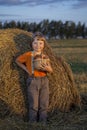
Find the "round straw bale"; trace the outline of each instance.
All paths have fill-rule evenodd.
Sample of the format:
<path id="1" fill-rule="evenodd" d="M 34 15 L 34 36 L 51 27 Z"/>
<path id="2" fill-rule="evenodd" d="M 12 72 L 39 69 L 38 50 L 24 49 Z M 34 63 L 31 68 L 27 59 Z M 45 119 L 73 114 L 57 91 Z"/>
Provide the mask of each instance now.
<path id="1" fill-rule="evenodd" d="M 27 74 L 19 67 L 17 66 L 15 62 L 15 58 L 19 55 L 25 53 L 23 52 L 29 51 L 31 50 L 30 46 L 32 34 L 28 32 L 22 30 L 16 29 L 7 29 L 3 30 L 0 30 L 0 100 L 8 106 L 7 109 L 11 110 L 11 114 L 17 114 L 22 116 L 26 114 L 27 110 L 28 103 L 27 100 L 27 96 L 26 89 L 27 91 L 26 82 Z M 50 85 L 49 84 L 50 92 L 50 100 L 49 111 L 53 111 L 56 109 L 58 109 L 62 111 L 68 111 L 72 105 L 76 105 L 79 106 L 80 104 L 80 97 L 77 89 L 75 85 L 72 72 L 69 65 L 68 65 L 64 59 L 60 57 L 61 58 L 56 57 L 52 51 L 51 47 L 47 44 L 46 43 L 46 47 L 44 51 L 49 57 L 50 58 L 53 69 L 53 72 L 54 73 L 46 75 L 48 76 Z M 1 101 L 0 104 L 2 103 Z"/>

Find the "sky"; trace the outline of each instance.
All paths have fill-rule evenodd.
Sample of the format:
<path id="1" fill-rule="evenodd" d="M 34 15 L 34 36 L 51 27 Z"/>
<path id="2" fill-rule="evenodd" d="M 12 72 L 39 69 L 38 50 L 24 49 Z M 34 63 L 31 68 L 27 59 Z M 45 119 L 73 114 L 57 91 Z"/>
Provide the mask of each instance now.
<path id="1" fill-rule="evenodd" d="M 68 21 L 72 21 L 76 23 L 80 22 L 79 21 L 83 24 L 84 22 L 87 26 L 87 0 L 0 0 L 0 21 L 8 21 L 13 20 L 20 21 L 35 22 L 39 22 L 43 20 L 44 19 L 54 20 L 58 21 L 61 20 L 63 22 Z"/>

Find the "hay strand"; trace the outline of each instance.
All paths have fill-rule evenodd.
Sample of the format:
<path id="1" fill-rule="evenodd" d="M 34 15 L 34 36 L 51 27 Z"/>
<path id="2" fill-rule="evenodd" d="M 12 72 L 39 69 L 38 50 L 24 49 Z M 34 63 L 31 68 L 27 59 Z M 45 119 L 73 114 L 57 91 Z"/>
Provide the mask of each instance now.
<path id="1" fill-rule="evenodd" d="M 16 29 L 8 29 L 4 30 L 0 30 L 0 74 L 0 99 L 7 104 L 8 107 L 11 111 L 11 113 L 18 114 L 22 116 L 26 114 L 27 110 L 27 102 L 26 85 L 26 81 L 27 75 L 22 69 L 17 66 L 15 62 L 15 58 L 19 55 L 25 53 L 23 52 L 29 51 L 31 50 L 30 46 L 32 34 L 28 32 L 22 30 Z M 47 42 L 44 52 L 45 53 L 49 56 L 54 72 L 55 73 L 49 74 L 48 73 L 48 77 L 50 82 L 50 100 L 49 111 L 53 111 L 56 109 L 58 109 L 62 111 L 68 111 L 72 105 L 75 105 L 80 106 L 80 97 L 74 81 L 72 72 L 69 65 L 66 62 L 63 58 L 56 58 L 51 48 Z M 0 102 L 1 105 L 3 103 L 1 102 Z"/>

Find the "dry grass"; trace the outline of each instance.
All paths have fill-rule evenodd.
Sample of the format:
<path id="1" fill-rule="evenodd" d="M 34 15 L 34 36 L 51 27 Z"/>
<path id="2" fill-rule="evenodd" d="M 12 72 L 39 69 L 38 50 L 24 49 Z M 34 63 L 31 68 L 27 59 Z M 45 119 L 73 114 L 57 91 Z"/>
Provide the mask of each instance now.
<path id="1" fill-rule="evenodd" d="M 78 89 L 81 95 L 82 94 L 87 94 L 87 73 L 84 73 L 84 72 L 80 74 L 74 74 L 76 84 L 77 84 Z"/>
<path id="2" fill-rule="evenodd" d="M 29 44 L 31 41 L 31 36 L 32 34 L 21 30 L 15 29 L 8 29 L 6 30 L 1 30 L 0 33 L 0 58 L 1 56 L 0 63 L 0 68 L 1 66 L 0 75 L 0 99 L 11 109 L 11 113 L 22 115 L 22 116 L 26 114 L 27 110 L 27 103 L 26 84 L 26 80 L 25 80 L 27 76 L 24 71 L 19 68 L 15 63 L 15 58 L 19 55 L 25 52 L 30 50 L 30 48 Z M 58 109 L 62 111 L 68 111 L 72 105 L 76 105 L 79 106 L 80 104 L 80 97 L 77 89 L 75 85 L 72 72 L 69 65 L 66 62 L 63 58 L 56 58 L 54 54 L 48 44 L 47 44 L 45 49 L 45 53 L 49 56 L 52 62 L 51 62 L 54 72 L 53 74 L 48 74 L 48 77 L 50 81 L 50 102 L 49 111 L 53 111 L 56 109 Z"/>

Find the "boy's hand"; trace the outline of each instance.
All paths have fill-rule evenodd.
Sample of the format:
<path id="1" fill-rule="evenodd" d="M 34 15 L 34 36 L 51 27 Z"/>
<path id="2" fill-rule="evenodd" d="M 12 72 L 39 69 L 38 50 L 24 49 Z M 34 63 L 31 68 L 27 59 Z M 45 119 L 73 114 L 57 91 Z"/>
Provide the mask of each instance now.
<path id="1" fill-rule="evenodd" d="M 30 74 L 25 65 L 16 60 L 17 65 L 20 67 L 30 75 Z"/>
<path id="2" fill-rule="evenodd" d="M 40 69 L 44 71 L 51 72 L 53 72 L 51 65 L 48 63 L 46 64 L 42 63 Z"/>

